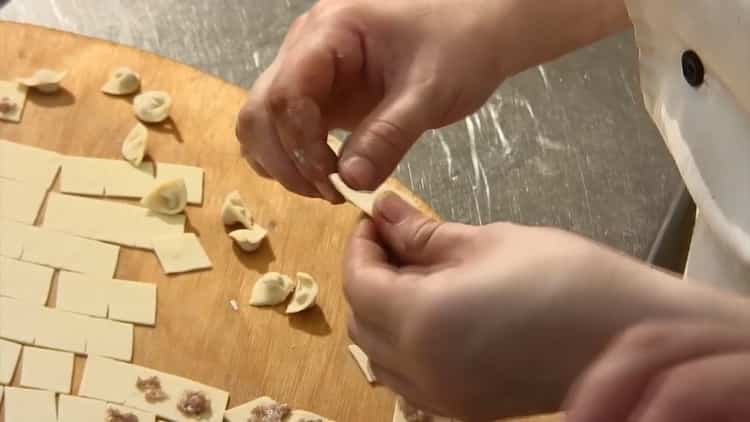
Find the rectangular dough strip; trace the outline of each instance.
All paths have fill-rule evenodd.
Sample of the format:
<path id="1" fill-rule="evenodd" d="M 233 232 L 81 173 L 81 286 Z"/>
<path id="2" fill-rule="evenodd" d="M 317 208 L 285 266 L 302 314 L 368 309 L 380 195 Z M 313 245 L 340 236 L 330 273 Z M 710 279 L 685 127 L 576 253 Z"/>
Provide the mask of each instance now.
<path id="1" fill-rule="evenodd" d="M 60 166 L 61 157 L 58 153 L 6 140 L 0 139 L 0 178 L 9 179 L 36 185 L 47 190 L 51 187 Z"/>
<path id="2" fill-rule="evenodd" d="M 17 260 L 0 256 L 0 296 L 10 297 L 22 301 L 39 305 L 43 305 L 47 302 L 51 286 L 54 270 L 51 268 Z"/>

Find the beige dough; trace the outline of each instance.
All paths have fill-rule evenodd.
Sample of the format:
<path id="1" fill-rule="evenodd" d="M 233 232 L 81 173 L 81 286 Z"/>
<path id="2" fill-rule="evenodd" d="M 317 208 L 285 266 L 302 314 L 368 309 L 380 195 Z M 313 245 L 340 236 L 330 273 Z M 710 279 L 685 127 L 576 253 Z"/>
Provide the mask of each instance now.
<path id="1" fill-rule="evenodd" d="M 6 385 L 10 384 L 17 366 L 21 351 L 21 345 L 10 341 L 0 340 L 0 384 Z"/>
<path id="2" fill-rule="evenodd" d="M 21 386 L 68 394 L 70 393 L 73 376 L 74 354 L 37 348 L 36 347 L 24 346 L 22 354 L 22 361 L 20 381 Z"/>
<path id="3" fill-rule="evenodd" d="M 36 185 L 49 190 L 54 180 L 60 165 L 61 156 L 54 152 L 6 140 L 0 139 L 0 177 Z"/>
<path id="4" fill-rule="evenodd" d="M 14 122 L 20 122 L 25 105 L 27 94 L 27 87 L 18 83 L 6 81 L 0 81 L 0 103 L 6 104 L 0 108 L 0 120 L 4 120 Z"/>
<path id="5" fill-rule="evenodd" d="M 32 87 L 42 93 L 49 94 L 59 91 L 61 82 L 67 74 L 67 71 L 60 72 L 48 69 L 39 69 L 34 74 L 29 77 L 23 78 L 18 78 L 17 82 L 28 87 Z"/>
<path id="6" fill-rule="evenodd" d="M 369 362 L 369 358 L 360 347 L 354 344 L 347 346 L 350 353 L 359 367 L 369 384 L 376 383 L 376 378 L 373 372 Z"/>
<path id="7" fill-rule="evenodd" d="M 132 359 L 133 343 L 133 326 L 129 324 L 97 318 L 87 318 L 87 324 L 85 334 L 87 339 L 86 348 L 86 353 L 90 356 L 97 356 L 111 358 L 124 361 L 129 361 Z"/>
<path id="8" fill-rule="evenodd" d="M 98 422 L 103 422 L 107 403 L 103 401 L 81 397 L 61 394 L 58 399 L 58 422 L 81 422 L 85 421 Z"/>
<path id="9" fill-rule="evenodd" d="M 138 119 L 144 122 L 151 123 L 160 123 L 168 118 L 172 103 L 170 95 L 162 91 L 147 91 L 135 97 L 133 101 L 133 110 Z"/>
<path id="10" fill-rule="evenodd" d="M 224 412 L 224 420 L 227 422 L 248 422 L 250 416 L 255 408 L 259 406 L 264 406 L 276 404 L 278 402 L 267 396 L 262 396 L 246 403 L 232 408 Z"/>
<path id="11" fill-rule="evenodd" d="M 172 215 L 181 213 L 185 208 L 187 204 L 187 190 L 184 179 L 178 178 L 165 181 L 157 185 L 141 200 L 141 204 L 153 211 L 161 214 Z"/>
<path id="12" fill-rule="evenodd" d="M 372 217 L 373 213 L 374 204 L 381 191 L 380 189 L 375 191 L 358 191 L 347 186 L 338 173 L 334 173 L 329 176 L 329 178 L 335 188 L 346 200 L 360 209 L 369 216 Z"/>
<path id="13" fill-rule="evenodd" d="M 138 168 L 141 164 L 147 149 L 148 141 L 148 132 L 146 127 L 140 123 L 136 123 L 136 124 L 123 141 L 121 149 L 121 153 L 124 159 L 129 162 L 135 167 Z"/>
<path id="14" fill-rule="evenodd" d="M 12 180 L 4 179 L 0 179 L 0 218 L 18 221 L 26 224 L 33 225 L 36 220 L 47 193 L 46 188 L 37 185 L 24 183 Z"/>
<path id="15" fill-rule="evenodd" d="M 253 306 L 270 306 L 277 305 L 285 301 L 288 296 L 294 289 L 294 284 L 288 276 L 275 272 L 268 272 L 259 278 L 256 282 L 252 290 L 249 304 Z"/>
<path id="16" fill-rule="evenodd" d="M 257 250 L 267 235 L 267 230 L 254 223 L 250 229 L 240 229 L 230 232 L 229 235 L 242 250 L 246 252 L 252 252 Z"/>
<path id="17" fill-rule="evenodd" d="M 108 305 L 106 293 L 106 282 L 80 274 L 64 271 L 60 271 L 58 275 L 55 309 L 93 316 L 102 318 L 106 318 L 108 313 Z"/>
<path id="18" fill-rule="evenodd" d="M 48 299 L 54 270 L 51 268 L 4 257 L 0 257 L 0 296 L 4 296 L 13 298 L 25 302 L 38 305 L 45 305 Z"/>
<path id="19" fill-rule="evenodd" d="M 224 225 L 232 225 L 238 223 L 242 224 L 245 228 L 249 229 L 253 227 L 254 223 L 238 191 L 232 191 L 225 198 L 222 208 L 222 220 Z"/>
<path id="20" fill-rule="evenodd" d="M 202 203 L 203 195 L 203 186 L 204 170 L 198 167 L 179 164 L 165 163 L 157 163 L 156 174 L 156 182 L 160 182 L 177 178 L 181 178 L 185 180 L 187 191 L 187 203 L 197 205 Z"/>
<path id="21" fill-rule="evenodd" d="M 185 233 L 158 237 L 153 239 L 153 246 L 163 270 L 167 274 L 180 273 L 211 268 L 212 264 L 196 235 L 192 233 Z"/>
<path id="22" fill-rule="evenodd" d="M 283 422 L 329 422 L 330 420 L 314 413 L 304 410 L 295 409 L 291 411 L 290 415 Z"/>
<path id="23" fill-rule="evenodd" d="M 36 308 L 36 319 L 35 326 L 32 328 L 35 339 L 34 343 L 36 346 L 79 354 L 84 354 L 86 350 L 87 338 L 86 327 L 90 318 L 86 316 L 62 311 L 53 308 L 43 307 Z"/>
<path id="24" fill-rule="evenodd" d="M 140 75 L 127 67 L 121 67 L 113 70 L 106 83 L 101 87 L 101 91 L 110 95 L 127 95 L 135 93 L 140 89 L 141 81 Z"/>
<path id="25" fill-rule="evenodd" d="M 10 422 L 57 422 L 57 410 L 55 393 L 52 392 L 12 387 L 6 387 L 4 403 L 5 421 Z"/>
<path id="26" fill-rule="evenodd" d="M 313 306 L 315 303 L 319 290 L 319 286 L 311 275 L 301 272 L 296 273 L 297 283 L 293 296 L 287 307 L 285 312 L 288 314 L 300 312 Z"/>

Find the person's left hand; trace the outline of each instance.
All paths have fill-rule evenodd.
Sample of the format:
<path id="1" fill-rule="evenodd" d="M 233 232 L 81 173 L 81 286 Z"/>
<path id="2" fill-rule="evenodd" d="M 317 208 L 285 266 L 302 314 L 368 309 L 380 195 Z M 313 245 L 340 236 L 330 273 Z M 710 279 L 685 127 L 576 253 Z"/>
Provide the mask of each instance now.
<path id="1" fill-rule="evenodd" d="M 632 328 L 622 335 L 585 374 L 571 393 L 567 422 L 736 422 L 750 420 L 750 331 L 736 327 L 700 322 L 648 322 Z"/>

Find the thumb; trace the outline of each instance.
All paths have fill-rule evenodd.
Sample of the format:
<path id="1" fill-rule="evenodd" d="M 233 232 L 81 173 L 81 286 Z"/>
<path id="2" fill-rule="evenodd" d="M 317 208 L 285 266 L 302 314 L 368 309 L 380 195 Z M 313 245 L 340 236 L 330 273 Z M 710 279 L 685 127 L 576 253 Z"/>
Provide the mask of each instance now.
<path id="1" fill-rule="evenodd" d="M 449 258 L 452 251 L 461 249 L 460 243 L 466 240 L 469 227 L 460 224 L 439 222 L 423 214 L 395 193 L 387 191 L 378 197 L 375 203 L 373 217 L 379 236 L 393 258 L 403 265 L 421 265 L 425 266 L 441 263 Z"/>
<path id="2" fill-rule="evenodd" d="M 357 190 L 373 190 L 383 182 L 390 175 L 413 144 L 429 126 L 425 97 L 417 88 L 410 92 L 390 94 L 381 102 L 353 132 L 344 144 L 339 166 L 339 172 L 348 185 Z"/>

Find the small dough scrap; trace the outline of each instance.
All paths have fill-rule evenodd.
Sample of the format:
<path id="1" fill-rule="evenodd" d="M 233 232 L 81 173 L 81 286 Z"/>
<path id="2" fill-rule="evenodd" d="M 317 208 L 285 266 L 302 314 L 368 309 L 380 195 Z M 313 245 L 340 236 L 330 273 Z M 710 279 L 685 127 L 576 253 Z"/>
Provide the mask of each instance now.
<path id="1" fill-rule="evenodd" d="M 162 182 L 155 187 L 141 200 L 141 204 L 153 211 L 161 214 L 172 215 L 181 213 L 185 208 L 187 204 L 187 189 L 184 179 L 180 178 L 176 178 Z"/>
<path id="2" fill-rule="evenodd" d="M 194 233 L 178 234 L 158 237 L 153 240 L 153 246 L 159 261 L 163 269 L 166 274 L 180 273 L 197 270 L 208 269 L 212 267 L 210 260 L 197 237 Z"/>
<path id="3" fill-rule="evenodd" d="M 374 205 L 377 198 L 381 191 L 380 189 L 373 191 L 358 191 L 351 188 L 343 181 L 338 173 L 329 175 L 329 179 L 332 183 L 335 189 L 349 202 L 362 210 L 366 214 L 371 217 L 373 216 Z"/>
<path id="4" fill-rule="evenodd" d="M 314 306 L 319 290 L 319 286 L 312 276 L 306 273 L 299 272 L 296 274 L 297 280 L 297 284 L 292 299 L 288 305 L 285 312 L 288 314 L 300 312 Z"/>
<path id="5" fill-rule="evenodd" d="M 270 306 L 277 305 L 285 301 L 288 296 L 294 289 L 294 283 L 288 276 L 275 272 L 268 272 L 259 278 L 256 282 L 252 290 L 249 304 L 253 306 Z"/>
<path id="6" fill-rule="evenodd" d="M 255 224 L 250 229 L 240 229 L 230 232 L 229 235 L 242 250 L 246 252 L 252 252 L 257 250 L 267 235 L 267 230 Z"/>
<path id="7" fill-rule="evenodd" d="M 108 80 L 101 88 L 101 91 L 110 95 L 127 95 L 135 93 L 140 89 L 141 81 L 140 75 L 127 67 L 121 67 L 112 71 Z"/>
<path id="8" fill-rule="evenodd" d="M 231 191 L 226 197 L 222 207 L 222 220 L 225 225 L 231 225 L 236 223 L 240 223 L 248 229 L 251 229 L 254 225 L 253 219 L 249 214 L 245 205 L 238 191 Z"/>
<path id="9" fill-rule="evenodd" d="M 361 348 L 354 344 L 347 346 L 350 353 L 364 375 L 368 383 L 372 384 L 378 381 L 376 379 L 369 362 L 369 358 Z"/>
<path id="10" fill-rule="evenodd" d="M 161 91 L 147 91 L 135 97 L 133 101 L 133 110 L 138 119 L 144 122 L 151 123 L 158 123 L 163 121 L 168 118 L 172 103 L 172 99 L 168 93 Z"/>
<path id="11" fill-rule="evenodd" d="M 61 72 L 43 68 L 36 71 L 32 76 L 25 78 L 17 78 L 17 82 L 28 87 L 32 87 L 42 93 L 49 94 L 59 91 L 61 82 L 67 74 L 66 70 Z"/>
<path id="12" fill-rule="evenodd" d="M 131 163 L 134 167 L 138 168 L 142 162 L 147 149 L 148 141 L 148 130 L 143 124 L 137 123 L 122 142 L 121 154 L 125 160 Z"/>

